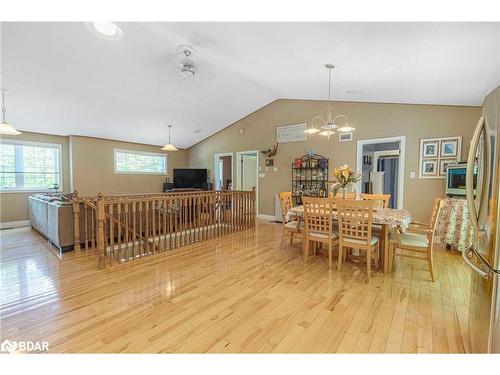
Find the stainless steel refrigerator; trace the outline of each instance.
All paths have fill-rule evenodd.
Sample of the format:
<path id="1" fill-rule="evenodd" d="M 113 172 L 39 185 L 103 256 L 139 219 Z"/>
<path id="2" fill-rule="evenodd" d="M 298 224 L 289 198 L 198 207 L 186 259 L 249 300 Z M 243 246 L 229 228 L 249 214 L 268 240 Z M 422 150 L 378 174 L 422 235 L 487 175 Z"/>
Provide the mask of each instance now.
<path id="1" fill-rule="evenodd" d="M 472 270 L 471 275 L 471 286 L 469 300 L 468 336 L 469 340 L 469 351 L 477 353 L 483 353 L 487 352 L 500 353 L 500 227 L 498 223 L 500 188 L 500 139 L 499 135 L 500 107 L 500 86 L 486 97 L 483 107 L 483 117 L 479 120 L 472 139 L 469 151 L 466 184 L 470 220 L 475 232 L 474 244 L 471 249 L 462 253 L 463 259 Z M 476 190 L 474 195 L 473 182 L 473 173 L 475 165 L 478 171 Z"/>

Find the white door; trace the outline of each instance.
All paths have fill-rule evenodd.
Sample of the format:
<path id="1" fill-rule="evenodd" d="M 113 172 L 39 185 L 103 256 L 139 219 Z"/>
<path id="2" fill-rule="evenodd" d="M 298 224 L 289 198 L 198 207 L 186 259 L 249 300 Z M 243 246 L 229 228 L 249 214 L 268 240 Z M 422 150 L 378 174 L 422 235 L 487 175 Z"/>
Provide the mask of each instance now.
<path id="1" fill-rule="evenodd" d="M 249 155 L 243 154 L 241 161 L 241 172 L 242 174 L 241 179 L 242 183 L 241 188 L 246 191 L 251 191 L 257 184 L 257 177 L 256 173 L 257 169 L 257 157 L 254 155 Z"/>

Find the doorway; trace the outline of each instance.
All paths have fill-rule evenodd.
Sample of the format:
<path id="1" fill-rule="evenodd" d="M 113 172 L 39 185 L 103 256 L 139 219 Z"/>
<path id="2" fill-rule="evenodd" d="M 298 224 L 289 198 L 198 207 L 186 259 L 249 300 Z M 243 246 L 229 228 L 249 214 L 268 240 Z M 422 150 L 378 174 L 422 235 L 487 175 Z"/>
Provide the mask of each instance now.
<path id="1" fill-rule="evenodd" d="M 230 153 L 219 153 L 214 155 L 214 190 L 232 190 L 233 184 L 233 153 L 229 152 Z"/>
<path id="2" fill-rule="evenodd" d="M 255 186 L 256 192 L 256 199 L 258 203 L 258 186 L 259 184 L 258 178 L 259 170 L 259 150 L 254 150 L 252 151 L 242 151 L 236 153 L 236 189 L 238 190 L 251 191 Z M 256 208 L 258 211 L 258 204 Z"/>
<path id="3" fill-rule="evenodd" d="M 391 198 L 389 202 L 389 207 L 402 209 L 404 200 L 404 175 L 405 153 L 405 136 L 363 140 L 357 141 L 357 170 L 361 175 L 361 179 L 358 183 L 357 187 L 357 191 L 361 193 L 384 194 L 390 194 Z"/>

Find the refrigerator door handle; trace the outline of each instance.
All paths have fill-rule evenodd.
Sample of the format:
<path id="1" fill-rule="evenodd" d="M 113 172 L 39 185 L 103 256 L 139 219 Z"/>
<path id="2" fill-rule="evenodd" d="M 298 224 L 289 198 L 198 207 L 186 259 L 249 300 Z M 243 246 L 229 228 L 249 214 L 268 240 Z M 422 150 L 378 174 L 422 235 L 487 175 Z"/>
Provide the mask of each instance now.
<path id="1" fill-rule="evenodd" d="M 462 251 L 462 257 L 465 263 L 474 271 L 482 277 L 489 280 L 490 274 L 489 270 L 485 271 L 474 264 L 469 257 L 469 254 L 473 253 L 473 249 L 466 249 L 468 250 Z M 480 258 L 482 263 L 484 261 Z"/>

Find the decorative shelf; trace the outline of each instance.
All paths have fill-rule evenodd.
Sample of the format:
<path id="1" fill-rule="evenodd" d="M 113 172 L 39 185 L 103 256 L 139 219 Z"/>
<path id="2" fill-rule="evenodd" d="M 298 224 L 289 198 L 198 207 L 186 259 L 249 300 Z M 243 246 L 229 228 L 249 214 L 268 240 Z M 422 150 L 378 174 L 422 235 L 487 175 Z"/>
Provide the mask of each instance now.
<path id="1" fill-rule="evenodd" d="M 295 205 L 299 205 L 303 203 L 301 197 L 303 195 L 309 196 L 324 197 L 328 197 L 328 159 L 318 154 L 308 154 L 296 159 L 292 166 L 292 197 Z"/>

